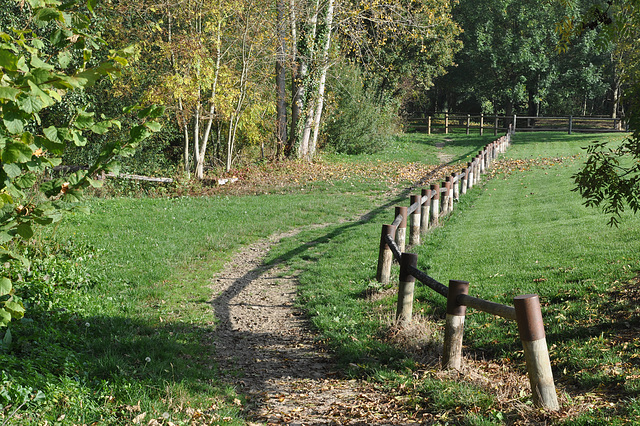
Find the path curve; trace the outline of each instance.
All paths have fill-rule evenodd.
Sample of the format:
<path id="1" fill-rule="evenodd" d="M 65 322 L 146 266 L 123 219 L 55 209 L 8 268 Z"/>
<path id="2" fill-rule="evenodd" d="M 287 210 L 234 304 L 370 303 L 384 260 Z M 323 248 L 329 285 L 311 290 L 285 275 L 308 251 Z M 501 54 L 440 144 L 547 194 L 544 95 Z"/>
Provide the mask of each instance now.
<path id="1" fill-rule="evenodd" d="M 230 261 L 212 282 L 213 298 L 212 305 L 218 320 L 215 339 L 216 355 L 225 380 L 249 397 L 248 417 L 256 424 L 318 425 L 323 424 L 362 425 L 396 425 L 417 423 L 410 412 L 405 414 L 392 395 L 375 390 L 371 384 L 358 380 L 342 379 L 330 355 L 317 339 L 304 315 L 294 308 L 297 283 L 296 278 L 287 274 L 281 265 L 264 265 L 264 259 L 269 249 L 283 238 L 294 235 L 298 230 L 271 237 L 245 247 Z"/>

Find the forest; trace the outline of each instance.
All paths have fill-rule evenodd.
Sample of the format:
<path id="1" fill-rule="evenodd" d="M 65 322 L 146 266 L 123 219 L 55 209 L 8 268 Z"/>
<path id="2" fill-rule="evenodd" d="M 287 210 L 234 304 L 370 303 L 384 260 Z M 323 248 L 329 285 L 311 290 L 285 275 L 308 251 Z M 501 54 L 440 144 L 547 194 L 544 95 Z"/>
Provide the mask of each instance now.
<path id="1" fill-rule="evenodd" d="M 11 43 L 11 30 L 40 41 L 18 47 L 25 53 L 35 48 L 46 66 L 71 76 L 93 69 L 105 71 L 109 76 L 73 90 L 38 114 L 43 127 L 73 122 L 79 111 L 121 121 L 119 129 L 88 135 L 86 143 L 74 143 L 63 155 L 64 165 L 86 166 L 94 163 L 105 146 L 120 138 L 134 122 L 121 112 L 132 105 L 163 106 L 162 128 L 140 144 L 135 153 L 122 162 L 123 171 L 144 174 L 179 174 L 201 179 L 207 174 L 219 175 L 246 164 L 288 158 L 312 160 L 318 151 L 354 154 L 378 151 L 404 128 L 405 119 L 440 112 L 546 116 L 559 115 L 625 117 L 630 107 L 625 98 L 634 57 L 633 31 L 621 31 L 621 26 L 633 27 L 627 10 L 634 2 L 564 1 L 461 0 L 345 1 L 330 0 L 265 2 L 258 0 L 208 2 L 195 0 L 173 1 L 64 1 L 10 1 L 0 13 L 0 27 L 5 33 L 5 43 Z M 113 62 L 109 52 L 120 52 L 121 59 Z M 112 71 L 102 66 L 111 60 Z"/>

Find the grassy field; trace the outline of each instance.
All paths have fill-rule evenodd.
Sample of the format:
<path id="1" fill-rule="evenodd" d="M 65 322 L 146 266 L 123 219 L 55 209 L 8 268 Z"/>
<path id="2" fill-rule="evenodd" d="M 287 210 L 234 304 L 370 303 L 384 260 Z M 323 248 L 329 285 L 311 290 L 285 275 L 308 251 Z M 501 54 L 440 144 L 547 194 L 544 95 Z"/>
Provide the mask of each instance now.
<path id="1" fill-rule="evenodd" d="M 12 325 L 12 342 L 5 341 L 0 356 L 4 372 L 0 401 L 9 424 L 129 424 L 139 415 L 176 422 L 244 424 L 243 395 L 219 379 L 209 337 L 216 324 L 209 302 L 208 281 L 239 247 L 277 232 L 314 224 L 330 224 L 321 228 L 308 228 L 271 250 L 269 262 L 284 262 L 300 273 L 299 303 L 350 375 L 366 378 L 425 410 L 455 424 L 498 424 L 532 420 L 586 424 L 621 424 L 640 415 L 638 400 L 640 347 L 633 334 L 638 330 L 637 287 L 639 218 L 625 215 L 618 229 L 606 227 L 606 218 L 594 210 L 585 209 L 571 187 L 571 175 L 584 157 L 574 157 L 593 136 L 518 135 L 503 164 L 486 184 L 473 189 L 459 204 L 456 213 L 441 227 L 425 236 L 418 252 L 419 266 L 444 283 L 451 278 L 471 281 L 471 294 L 506 303 L 516 294 L 535 292 L 541 296 L 554 370 L 563 403 L 562 414 L 546 417 L 528 408 L 528 395 L 509 400 L 479 381 L 451 379 L 436 369 L 444 302 L 423 288 L 418 291 L 418 311 L 423 318 L 416 337 L 392 338 L 393 288 L 382 288 L 374 280 L 380 225 L 392 222 L 393 205 L 404 203 L 413 176 L 381 172 L 372 177 L 348 172 L 404 163 L 433 164 L 442 152 L 455 162 L 465 162 L 494 137 L 412 134 L 375 156 L 323 158 L 324 164 L 336 178 L 317 181 L 304 175 L 286 179 L 305 181 L 290 191 L 281 187 L 261 195 L 138 199 L 123 198 L 90 201 L 92 215 L 70 217 L 51 234 L 38 235 L 43 259 L 22 276 L 24 295 L 29 302 L 27 320 Z M 465 352 L 474 367 L 508 368 L 519 381 L 523 376 L 522 356 L 514 325 L 476 313 L 468 316 Z"/>

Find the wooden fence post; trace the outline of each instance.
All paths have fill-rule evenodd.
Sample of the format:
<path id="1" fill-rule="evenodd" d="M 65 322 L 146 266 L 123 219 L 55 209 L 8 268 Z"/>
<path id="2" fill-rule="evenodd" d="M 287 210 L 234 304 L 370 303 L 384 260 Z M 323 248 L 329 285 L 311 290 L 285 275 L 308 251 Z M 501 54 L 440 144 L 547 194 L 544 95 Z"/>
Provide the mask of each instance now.
<path id="1" fill-rule="evenodd" d="M 409 271 L 410 267 L 417 268 L 417 255 L 412 253 L 402 253 L 400 264 L 399 285 L 397 307 L 396 320 L 399 325 L 406 325 L 410 323 L 412 319 L 413 300 L 415 283 L 415 278 Z"/>
<path id="2" fill-rule="evenodd" d="M 396 236 L 395 240 L 401 253 L 404 251 L 406 244 L 406 238 L 407 216 L 407 207 L 401 206 L 395 206 L 395 217 L 402 214 L 402 221 L 398 226 L 396 230 Z"/>
<path id="3" fill-rule="evenodd" d="M 409 244 L 412 246 L 419 245 L 420 243 L 421 212 L 421 195 L 410 195 L 410 205 L 418 204 L 418 207 L 413 211 L 411 215 L 410 226 L 410 237 Z"/>
<path id="4" fill-rule="evenodd" d="M 467 185 L 467 189 L 471 189 L 473 187 L 475 178 L 474 175 L 475 163 L 475 159 L 468 163 L 469 168 L 468 173 Z"/>
<path id="5" fill-rule="evenodd" d="M 448 206 L 447 208 L 449 213 L 452 213 L 454 208 L 454 188 L 455 184 L 453 176 L 453 174 L 449 175 L 447 179 L 449 183 L 447 189 L 448 187 Z"/>
<path id="6" fill-rule="evenodd" d="M 480 115 L 480 133 L 481 137 L 483 135 L 484 125 L 484 115 L 482 112 Z"/>
<path id="7" fill-rule="evenodd" d="M 447 306 L 442 365 L 444 369 L 453 369 L 460 370 L 462 362 L 462 354 L 464 323 L 466 311 L 466 306 L 458 304 L 457 297 L 461 294 L 468 294 L 469 287 L 469 283 L 465 281 L 450 280 L 447 302 Z"/>
<path id="8" fill-rule="evenodd" d="M 432 134 L 431 133 L 431 116 L 428 116 L 428 135 Z"/>
<path id="9" fill-rule="evenodd" d="M 447 113 L 445 113 L 445 134 L 448 134 L 449 132 L 449 114 Z"/>
<path id="10" fill-rule="evenodd" d="M 432 197 L 431 200 L 431 213 L 430 228 L 437 227 L 439 222 L 439 211 L 440 189 L 440 183 L 430 185 Z"/>
<path id="11" fill-rule="evenodd" d="M 474 174 L 473 172 L 474 180 L 474 185 L 475 185 L 479 182 L 480 172 L 480 167 L 479 163 L 480 163 L 478 156 L 476 156 L 473 161 L 474 167 Z"/>
<path id="12" fill-rule="evenodd" d="M 441 208 L 442 212 L 446 215 L 446 214 L 450 213 L 449 206 L 449 196 L 450 192 L 451 180 L 450 176 L 447 176 L 444 183 L 444 190 L 442 193 L 442 199 Z"/>
<path id="13" fill-rule="evenodd" d="M 421 233 L 426 233 L 428 229 L 429 225 L 429 220 L 431 201 L 431 189 L 423 188 L 421 192 L 422 198 L 425 199 L 422 203 L 421 210 L 421 222 L 420 226 L 421 230 Z"/>
<path id="14" fill-rule="evenodd" d="M 460 174 L 456 172 L 452 174 L 453 182 L 453 194 L 455 201 L 459 201 L 460 199 Z"/>
<path id="15" fill-rule="evenodd" d="M 528 374 L 532 391 L 533 401 L 536 406 L 546 408 L 554 411 L 559 409 L 546 340 L 539 299 L 538 295 L 531 294 L 514 297 L 514 304 L 520 337 L 523 345 Z"/>
<path id="16" fill-rule="evenodd" d="M 498 132 L 498 118 L 497 114 L 494 118 L 494 136 L 497 136 Z"/>
<path id="17" fill-rule="evenodd" d="M 573 116 L 569 116 L 568 125 L 568 134 L 570 135 L 572 134 L 573 122 Z"/>
<path id="18" fill-rule="evenodd" d="M 466 129 L 466 134 L 469 135 L 470 133 L 470 114 L 467 114 Z"/>
<path id="19" fill-rule="evenodd" d="M 382 225 L 382 229 L 380 246 L 378 264 L 376 277 L 377 281 L 383 284 L 387 284 L 390 282 L 391 268 L 393 261 L 393 254 L 389 246 L 386 242 L 385 236 L 388 235 L 393 239 L 396 230 L 394 225 Z"/>
<path id="20" fill-rule="evenodd" d="M 472 163 L 468 162 L 467 167 L 464 172 L 464 178 L 463 176 L 462 186 L 461 190 L 462 194 L 466 194 L 467 191 L 469 187 L 469 183 L 470 181 L 469 179 L 471 171 L 471 164 Z"/>
<path id="21" fill-rule="evenodd" d="M 512 130 L 512 134 L 515 134 L 516 132 L 517 115 L 514 114 L 513 117 L 513 123 Z"/>

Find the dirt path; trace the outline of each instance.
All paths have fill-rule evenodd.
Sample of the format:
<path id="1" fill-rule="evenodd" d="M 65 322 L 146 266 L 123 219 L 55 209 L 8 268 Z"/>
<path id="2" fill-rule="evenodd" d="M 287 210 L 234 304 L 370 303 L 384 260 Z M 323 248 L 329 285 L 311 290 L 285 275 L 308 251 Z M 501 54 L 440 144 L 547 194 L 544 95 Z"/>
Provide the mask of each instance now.
<path id="1" fill-rule="evenodd" d="M 366 382 L 341 378 L 332 361 L 330 354 L 318 343 L 305 318 L 293 305 L 296 293 L 296 278 L 287 275 L 281 266 L 264 266 L 263 260 L 271 246 L 292 233 L 287 233 L 250 245 L 235 256 L 213 282 L 214 298 L 213 304 L 219 323 L 215 340 L 216 352 L 227 381 L 235 385 L 238 391 L 250 397 L 249 417 L 257 424 L 315 425 L 320 424 L 380 425 L 415 424 L 416 420 L 400 410 L 392 396 L 375 390 Z"/>

